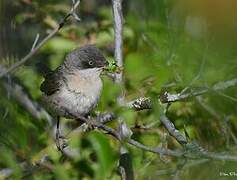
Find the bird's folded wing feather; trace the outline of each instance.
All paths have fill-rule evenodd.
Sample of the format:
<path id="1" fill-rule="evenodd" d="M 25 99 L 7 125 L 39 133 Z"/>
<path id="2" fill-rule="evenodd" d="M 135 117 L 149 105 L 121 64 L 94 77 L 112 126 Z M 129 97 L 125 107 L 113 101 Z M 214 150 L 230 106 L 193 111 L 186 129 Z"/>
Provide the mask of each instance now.
<path id="1" fill-rule="evenodd" d="M 47 96 L 48 94 L 48 96 L 53 94 L 59 90 L 60 90 L 60 88 L 63 84 L 63 82 L 62 77 L 63 79 L 61 72 L 56 70 L 57 71 L 52 71 L 48 73 L 45 77 L 45 79 L 41 85 L 40 88 L 40 90 L 46 94 Z"/>

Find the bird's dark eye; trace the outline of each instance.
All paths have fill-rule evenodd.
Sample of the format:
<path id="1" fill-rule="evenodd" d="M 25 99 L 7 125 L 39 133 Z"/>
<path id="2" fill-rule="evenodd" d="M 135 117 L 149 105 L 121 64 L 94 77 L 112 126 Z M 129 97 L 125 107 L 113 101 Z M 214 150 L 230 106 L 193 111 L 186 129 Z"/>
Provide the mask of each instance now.
<path id="1" fill-rule="evenodd" d="M 89 61 L 89 63 L 88 63 L 90 66 L 94 64 L 94 62 L 93 61 Z"/>

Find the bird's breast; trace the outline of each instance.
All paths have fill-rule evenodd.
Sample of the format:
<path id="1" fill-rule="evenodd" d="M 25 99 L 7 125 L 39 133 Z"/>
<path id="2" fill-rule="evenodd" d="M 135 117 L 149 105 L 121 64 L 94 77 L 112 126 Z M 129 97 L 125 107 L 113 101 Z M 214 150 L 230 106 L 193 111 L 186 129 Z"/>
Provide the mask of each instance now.
<path id="1" fill-rule="evenodd" d="M 98 103 L 101 94 L 102 86 L 102 82 L 100 78 L 99 73 L 91 71 L 88 72 L 76 72 L 70 75 L 65 76 L 65 79 L 63 87 L 57 93 L 52 96 L 48 97 L 48 100 L 58 115 L 67 117 L 68 111 L 70 114 L 77 115 L 84 115 L 90 112 Z"/>
<path id="2" fill-rule="evenodd" d="M 100 71 L 96 69 L 89 69 L 85 70 L 75 71 L 73 75 L 69 75 L 66 77 L 66 81 L 65 83 L 68 90 L 77 94 L 84 94 L 84 95 L 92 98 L 92 100 L 94 96 L 97 97 L 100 95 L 102 87 L 102 82 L 100 76 Z"/>

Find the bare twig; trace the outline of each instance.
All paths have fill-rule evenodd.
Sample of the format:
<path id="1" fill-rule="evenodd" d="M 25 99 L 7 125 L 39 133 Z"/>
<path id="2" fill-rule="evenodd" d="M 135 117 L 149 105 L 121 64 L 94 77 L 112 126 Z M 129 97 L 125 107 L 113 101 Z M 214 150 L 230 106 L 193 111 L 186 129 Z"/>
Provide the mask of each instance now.
<path id="1" fill-rule="evenodd" d="M 175 138 L 181 145 L 184 145 L 188 143 L 187 139 L 178 131 L 180 130 L 177 130 L 173 123 L 170 121 L 166 115 L 167 109 L 168 108 L 167 104 L 163 104 L 160 102 L 161 106 L 160 104 L 160 120 L 163 125 L 167 130 L 171 136 Z"/>
<path id="2" fill-rule="evenodd" d="M 112 0 L 112 5 L 114 21 L 114 25 L 115 39 L 114 37 L 115 45 L 115 52 L 114 56 L 118 66 L 121 67 L 123 66 L 123 55 L 122 51 L 123 47 L 123 43 L 122 32 L 123 28 L 122 5 L 122 0 Z M 122 81 L 122 73 L 118 73 L 116 78 L 116 82 L 121 83 Z"/>
<path id="3" fill-rule="evenodd" d="M 212 159 L 221 160 L 233 161 L 237 161 L 237 156 L 230 156 L 222 153 L 218 153 L 208 152 L 208 151 L 204 149 L 196 143 L 194 142 L 188 142 L 188 140 L 177 130 L 172 122 L 167 118 L 165 109 L 161 109 L 161 113 L 160 120 L 165 127 L 168 131 L 170 135 L 176 139 L 181 145 L 183 145 L 187 152 L 188 155 L 191 151 L 190 157 L 197 155 L 197 157 Z M 183 156 L 187 157 L 186 155 Z M 163 106 L 162 108 L 164 108 Z"/>
<path id="4" fill-rule="evenodd" d="M 120 67 L 124 66 L 123 65 L 123 23 L 122 4 L 122 0 L 112 0 L 113 17 L 114 21 L 114 33 L 115 35 L 114 39 L 115 43 L 114 48 L 115 48 L 114 52 L 115 60 L 117 61 L 117 65 Z M 120 170 L 121 178 L 127 180 L 132 180 L 134 179 L 133 172 L 132 163 L 130 158 L 124 158 L 124 154 L 120 152 L 120 162 L 123 162 L 122 164 L 120 163 L 119 168 Z M 117 99 L 118 104 L 123 104 L 125 99 L 124 95 L 124 91 L 122 86 L 123 82 L 122 77 L 123 76 L 122 71 L 121 72 L 115 75 L 115 82 L 119 84 L 120 84 L 122 90 L 121 94 Z M 124 145 L 122 143 L 120 149 L 125 149 L 127 148 L 122 146 Z M 128 156 L 130 157 L 129 152 L 126 152 L 126 156 Z M 131 166 L 132 167 L 127 166 L 123 166 L 126 164 L 130 164 Z"/>
<path id="5" fill-rule="evenodd" d="M 37 43 L 38 43 L 39 38 L 39 34 L 38 32 L 36 36 L 33 44 L 31 50 L 32 52 L 34 50 Z"/>
<path id="6" fill-rule="evenodd" d="M 237 162 L 237 156 L 228 155 L 225 153 L 226 154 L 222 153 L 216 153 L 204 151 L 204 152 L 201 153 L 201 157 L 210 159 L 221 160 L 230 161 Z"/>
<path id="7" fill-rule="evenodd" d="M 170 120 L 163 114 L 161 118 L 161 120 L 161 121 L 168 131 L 180 144 L 184 146 L 187 152 L 188 153 L 184 155 L 185 157 L 194 158 L 195 154 L 198 157 L 211 159 L 220 160 L 233 161 L 237 161 L 237 156 L 232 156 L 228 155 L 225 153 L 218 153 L 208 152 L 208 151 L 204 149 L 196 143 L 191 142 L 189 143 L 186 138 L 182 136 L 182 134 L 178 131 Z M 162 120 L 162 117 L 163 118 L 165 119 Z M 190 155 L 186 155 L 189 154 L 190 152 Z"/>
<path id="8" fill-rule="evenodd" d="M 223 82 L 220 82 L 213 85 L 212 88 L 202 88 L 201 90 L 193 91 L 192 93 L 188 93 L 180 95 L 181 94 L 175 94 L 171 95 L 166 92 L 163 96 L 160 96 L 161 108 L 167 105 L 163 105 L 163 104 L 170 103 L 187 99 L 188 98 L 201 95 L 210 91 L 220 91 L 237 85 L 237 79 L 234 79 Z M 186 138 L 176 129 L 174 125 L 167 117 L 165 113 L 165 109 L 164 108 L 161 112 L 160 120 L 161 122 L 168 131 L 170 135 L 174 137 L 178 142 L 186 148 L 189 146 L 185 146 L 188 142 Z M 153 108 L 152 107 L 152 103 L 150 98 L 139 98 L 125 104 L 126 107 L 132 108 L 136 110 L 147 109 Z M 206 157 L 208 156 L 209 158 L 213 157 L 217 159 L 223 158 L 223 156 L 219 156 L 219 154 L 213 154 L 208 152 L 204 150 L 199 146 L 198 145 L 195 149 L 201 156 Z"/>
<path id="9" fill-rule="evenodd" d="M 157 154 L 167 155 L 169 156 L 180 157 L 184 155 L 184 152 L 171 150 L 169 149 L 159 147 L 155 147 L 155 148 L 147 146 L 139 142 L 132 139 L 131 139 L 127 142 L 131 145 L 143 150 Z"/>
<path id="10" fill-rule="evenodd" d="M 77 20 L 79 20 L 79 18 L 75 15 L 75 11 L 79 5 L 80 4 L 80 0 L 77 0 L 73 5 L 70 11 L 62 20 L 54 30 L 47 36 L 36 46 L 35 45 L 37 41 L 36 42 L 37 37 L 35 40 L 32 46 L 32 48 L 28 54 L 20 60 L 11 66 L 7 69 L 0 73 L 0 78 L 9 73 L 12 71 L 13 71 L 22 65 L 30 59 L 39 49 L 61 29 L 65 24 L 68 20 L 69 17 L 72 16 Z"/>
<path id="11" fill-rule="evenodd" d="M 141 149 L 151 152 L 159 154 L 174 156 L 178 156 L 178 157 L 182 156 L 183 153 L 177 152 L 172 150 L 161 148 L 154 148 L 148 147 L 132 139 L 130 139 L 126 142 L 129 144 Z M 104 131 L 108 134 L 112 135 L 115 138 L 120 141 L 122 140 L 119 133 L 115 130 L 114 129 L 107 126 L 97 121 L 92 119 L 88 119 L 84 117 L 77 117 L 76 119 L 94 127 L 95 127 Z"/>
<path id="12" fill-rule="evenodd" d="M 203 158 L 219 160 L 233 161 L 236 162 L 237 160 L 237 156 L 227 155 L 223 153 L 219 153 L 209 152 L 204 150 L 199 146 L 197 145 L 198 148 L 194 148 L 193 150 L 187 149 L 189 151 L 176 151 L 164 148 L 159 147 L 155 147 L 155 148 L 147 146 L 135 140 L 130 138 L 126 142 L 131 145 L 140 149 L 150 152 L 154 153 L 159 154 L 177 157 L 185 157 L 191 159 L 198 159 Z M 77 120 L 79 120 L 83 122 L 93 126 L 106 132 L 106 133 L 111 135 L 118 140 L 121 141 L 121 138 L 118 132 L 112 128 L 109 127 L 95 120 L 91 119 L 87 119 L 84 117 L 78 117 Z"/>
<path id="13" fill-rule="evenodd" d="M 167 92 L 166 92 L 160 96 L 160 99 L 162 103 L 169 103 L 178 101 L 182 101 L 193 97 L 202 95 L 211 91 L 222 91 L 228 88 L 233 87 L 237 85 L 237 78 L 229 80 L 226 81 L 220 82 L 219 82 L 215 84 L 210 88 L 200 88 L 196 90 L 192 90 L 191 92 L 183 94 L 170 94 Z"/>
<path id="14" fill-rule="evenodd" d="M 237 162 L 237 156 L 227 155 L 223 153 L 216 153 L 204 151 L 199 151 L 195 152 L 189 151 L 190 152 L 182 151 L 176 151 L 165 148 L 159 147 L 155 147 L 155 148 L 147 146 L 139 142 L 132 139 L 129 139 L 125 142 L 139 149 L 154 153 L 156 154 L 165 155 L 176 157 L 183 157 L 196 160 L 200 160 L 202 157 L 201 163 L 202 161 L 206 162 L 208 158 L 209 159 L 221 160 Z M 92 119 L 88 119 L 84 117 L 78 117 L 77 120 L 79 120 L 85 123 L 93 126 L 104 131 L 108 134 L 112 135 L 117 140 L 121 141 L 121 138 L 118 132 L 112 128 L 108 127 L 103 124 Z M 38 168 L 40 167 L 52 170 L 54 167 L 46 161 L 44 157 L 42 158 L 34 164 L 33 165 L 34 168 Z M 8 169 L 4 169 L 0 170 L 0 177 L 7 177 L 11 176 L 12 172 L 12 169 L 6 168 Z M 78 155 L 78 153 L 72 153 L 69 150 L 70 154 L 66 156 L 72 158 Z M 123 178 L 128 176 L 125 173 L 124 175 L 125 169 L 122 169 L 122 171 Z M 176 171 L 172 171 L 173 173 Z"/>
<path id="15" fill-rule="evenodd" d="M 163 114 L 160 116 L 160 120 L 164 126 L 168 131 L 170 135 L 176 139 L 181 145 L 187 144 L 187 140 L 175 127 L 173 123 L 169 120 L 165 114 Z"/>
<path id="16" fill-rule="evenodd" d="M 181 95 L 181 93 L 175 94 L 171 94 L 167 92 L 162 93 L 159 98 L 161 102 L 162 103 L 170 103 L 179 101 L 183 101 L 193 97 L 199 96 L 212 91 L 222 91 L 229 88 L 237 86 L 237 78 L 235 78 L 233 79 L 221 82 L 219 82 L 215 84 L 210 88 L 201 88 L 191 91 L 193 92 L 186 93 Z M 151 109 L 152 107 L 152 102 L 151 98 L 147 97 L 140 97 L 138 98 L 133 100 L 129 102 L 121 104 L 123 106 L 130 108 L 132 108 L 137 111 L 145 109 Z"/>

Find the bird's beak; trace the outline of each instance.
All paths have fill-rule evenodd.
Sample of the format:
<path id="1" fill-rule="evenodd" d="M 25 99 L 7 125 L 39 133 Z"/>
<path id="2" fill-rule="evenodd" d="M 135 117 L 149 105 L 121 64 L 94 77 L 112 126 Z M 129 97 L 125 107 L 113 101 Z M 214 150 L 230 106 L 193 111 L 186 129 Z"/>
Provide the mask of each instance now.
<path id="1" fill-rule="evenodd" d="M 109 62 L 107 61 L 105 61 L 101 67 L 103 70 L 104 72 L 105 68 L 106 70 L 109 65 Z"/>

